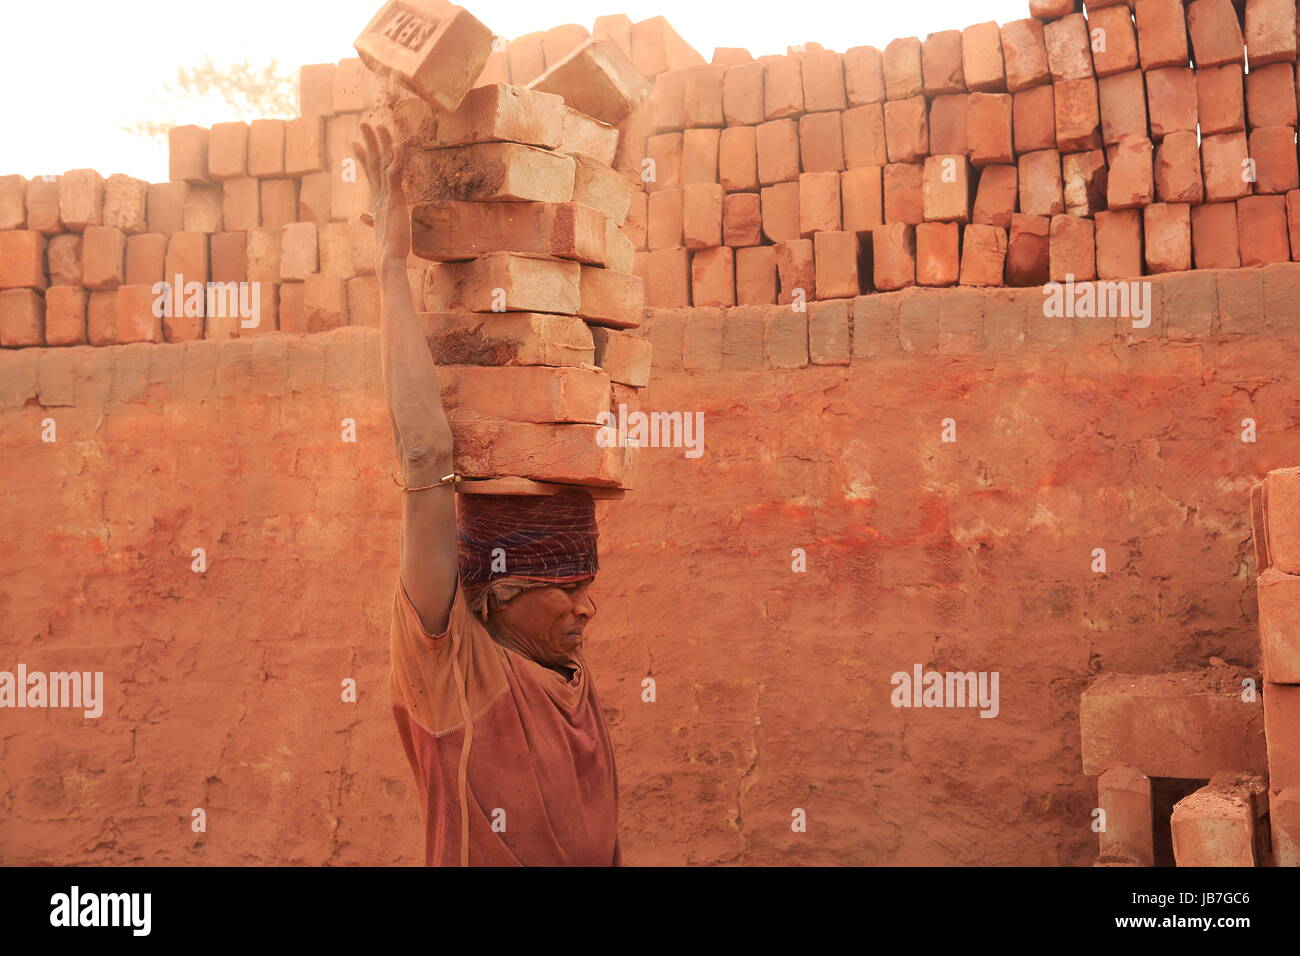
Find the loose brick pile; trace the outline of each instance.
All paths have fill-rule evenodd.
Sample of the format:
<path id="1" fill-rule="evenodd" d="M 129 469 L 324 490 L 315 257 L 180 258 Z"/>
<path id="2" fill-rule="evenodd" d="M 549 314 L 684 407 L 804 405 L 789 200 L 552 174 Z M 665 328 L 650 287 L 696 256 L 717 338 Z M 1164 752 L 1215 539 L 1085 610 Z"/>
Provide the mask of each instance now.
<path id="1" fill-rule="evenodd" d="M 631 220 L 646 232 L 637 257 L 650 305 L 665 307 L 755 305 L 892 290 L 911 285 L 1032 286 L 1055 280 L 1121 279 L 1195 268 L 1235 268 L 1300 258 L 1300 199 L 1296 144 L 1296 0 L 1093 0 L 1087 4 L 1033 1 L 1029 18 L 1002 25 L 989 23 L 837 53 L 813 44 L 754 59 L 744 50 L 718 49 L 709 65 L 696 56 L 663 62 L 649 99 L 625 121 L 619 168 L 648 178 Z"/>

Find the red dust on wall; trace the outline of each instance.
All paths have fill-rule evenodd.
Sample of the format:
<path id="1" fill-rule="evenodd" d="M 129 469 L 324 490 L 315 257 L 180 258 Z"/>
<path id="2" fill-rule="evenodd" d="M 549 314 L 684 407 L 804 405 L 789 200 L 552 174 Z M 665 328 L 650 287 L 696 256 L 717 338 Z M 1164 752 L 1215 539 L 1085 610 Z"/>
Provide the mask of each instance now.
<path id="1" fill-rule="evenodd" d="M 853 300 L 851 364 L 808 365 L 807 317 L 782 307 L 654 312 L 647 323 L 656 363 L 641 409 L 705 413 L 704 455 L 689 459 L 681 448 L 643 448 L 636 489 L 603 506 L 599 611 L 588 652 L 619 757 L 625 859 L 631 864 L 1090 864 L 1095 783 L 1082 774 L 1078 730 L 1079 693 L 1098 672 L 1152 673 L 1201 666 L 1211 655 L 1253 667 L 1258 662 L 1247 503 L 1255 479 L 1299 458 L 1294 291 L 1300 266 L 1161 277 L 1153 283 L 1158 311 L 1149 330 L 1107 320 L 1044 320 L 1041 290 L 916 290 Z M 417 864 L 417 812 L 387 702 L 387 629 L 396 571 L 398 493 L 390 480 L 391 440 L 379 382 L 376 330 L 347 328 L 320 335 L 75 349 L 26 349 L 0 354 L 1 520 L 8 531 L 0 548 L 0 669 L 104 670 L 108 700 L 100 720 L 58 709 L 8 711 L 0 737 L 0 861 L 6 863 Z M 975 709 L 895 709 L 890 676 L 919 664 L 927 670 L 1000 672 L 1000 713 L 984 720 Z M 832 361 L 850 310 L 819 302 L 811 312 L 817 358 Z M 1257 422 L 1258 441 L 1241 441 L 1244 418 Z M 340 699 L 347 677 L 359 688 L 355 705 Z M 1106 549 L 1107 573 L 1092 571 L 1095 548 Z M 53 419 L 57 441 L 41 442 L 42 420 Z M 205 549 L 207 571 L 192 571 L 195 548 Z M 206 811 L 206 832 L 192 831 L 194 809 Z M 807 832 L 790 828 L 797 809 L 807 811 Z M 350 417 L 359 440 L 341 440 Z"/>

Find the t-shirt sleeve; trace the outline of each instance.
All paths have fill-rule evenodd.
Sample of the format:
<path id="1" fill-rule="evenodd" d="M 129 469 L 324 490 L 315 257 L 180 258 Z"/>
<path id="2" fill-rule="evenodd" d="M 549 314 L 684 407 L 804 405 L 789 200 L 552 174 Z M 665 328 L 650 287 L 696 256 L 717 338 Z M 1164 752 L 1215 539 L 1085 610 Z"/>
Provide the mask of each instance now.
<path id="1" fill-rule="evenodd" d="M 463 726 L 462 696 L 471 716 L 478 714 L 489 702 L 508 688 L 501 650 L 469 608 L 458 580 L 446 631 L 436 635 L 427 633 L 399 578 L 395 593 L 390 643 L 391 665 L 391 689 L 394 703 L 403 707 L 414 720 L 435 736 Z"/>

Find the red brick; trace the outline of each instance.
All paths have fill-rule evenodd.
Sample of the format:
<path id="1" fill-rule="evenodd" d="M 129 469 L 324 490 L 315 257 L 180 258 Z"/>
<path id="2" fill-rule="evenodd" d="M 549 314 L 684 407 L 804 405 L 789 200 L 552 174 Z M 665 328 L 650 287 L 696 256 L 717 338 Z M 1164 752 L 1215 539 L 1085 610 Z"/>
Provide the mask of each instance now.
<path id="1" fill-rule="evenodd" d="M 577 313 L 590 324 L 618 329 L 636 328 L 640 325 L 645 306 L 643 281 L 633 274 L 620 273 L 604 268 L 582 265 L 580 275 L 580 305 Z"/>
<path id="2" fill-rule="evenodd" d="M 217 231 L 221 228 L 230 231 L 242 231 L 262 225 L 260 206 L 260 180 L 245 177 L 227 180 L 222 183 L 221 190 L 222 203 L 220 225 L 209 223 L 213 228 L 205 228 L 201 231 Z M 195 191 L 191 190 L 191 197 L 195 196 Z M 200 231 L 196 229 L 187 231 Z"/>
<path id="3" fill-rule="evenodd" d="M 972 195 L 969 164 L 963 155 L 931 156 L 925 160 L 923 178 L 923 214 L 926 221 L 946 221 L 964 224 L 969 221 Z M 918 247 L 921 241 L 918 233 Z"/>
<path id="4" fill-rule="evenodd" d="M 281 255 L 282 229 L 257 228 L 246 232 L 246 267 L 249 281 L 257 282 L 266 285 L 278 283 L 281 279 Z"/>
<path id="5" fill-rule="evenodd" d="M 248 124 L 243 122 L 214 123 L 210 130 L 208 152 L 208 168 L 210 177 L 217 180 L 248 176 Z"/>
<path id="6" fill-rule="evenodd" d="M 1188 270 L 1192 267 L 1191 254 L 1190 207 L 1186 204 L 1153 203 L 1143 209 L 1145 260 L 1149 274 Z"/>
<path id="7" fill-rule="evenodd" d="M 868 166 L 884 166 L 888 161 L 883 103 L 874 103 L 852 108 L 843 113 L 841 126 L 846 169 Z"/>
<path id="8" fill-rule="evenodd" d="M 1240 250 L 1238 237 L 1237 204 L 1233 202 L 1196 205 L 1191 207 L 1190 218 L 1194 267 L 1198 269 L 1218 269 L 1239 268 L 1241 264 Z"/>
<path id="9" fill-rule="evenodd" d="M 805 301 L 812 299 L 815 288 L 815 270 L 813 241 L 808 238 L 776 243 L 774 256 L 778 275 L 778 304 L 790 304 L 800 297 Z"/>
<path id="10" fill-rule="evenodd" d="M 742 247 L 760 245 L 763 240 L 760 196 L 756 193 L 734 193 L 724 196 L 722 213 L 723 244 L 732 247 Z"/>
<path id="11" fill-rule="evenodd" d="M 683 241 L 686 248 L 697 249 L 722 245 L 722 205 L 724 194 L 722 187 L 715 183 L 696 183 L 682 186 L 682 205 Z"/>
<path id="12" fill-rule="evenodd" d="M 1264 508 L 1271 565 L 1279 570 L 1289 574 L 1300 574 L 1300 470 L 1292 467 L 1271 470 L 1264 482 Z"/>
<path id="13" fill-rule="evenodd" d="M 624 121 L 632 110 L 649 93 L 650 85 L 645 76 L 636 70 L 631 60 L 614 44 L 606 40 L 590 38 L 585 40 L 559 61 L 548 65 L 546 72 L 528 84 L 528 88 L 562 96 L 569 106 L 601 121 L 616 125 Z"/>
<path id="14" fill-rule="evenodd" d="M 799 186 L 797 182 L 775 184 L 761 189 L 761 205 L 763 232 L 771 242 L 783 242 L 798 239 L 800 222 L 799 211 Z"/>
<path id="15" fill-rule="evenodd" d="M 1200 68 L 1244 62 L 1244 43 L 1241 25 L 1231 0 L 1194 0 L 1187 4 L 1186 14 L 1196 65 Z"/>
<path id="16" fill-rule="evenodd" d="M 1054 149 L 1056 145 L 1055 115 L 1053 89 L 1050 84 L 1015 93 L 1013 97 L 1013 118 L 1014 148 L 1017 153 L 1025 153 L 1045 149 Z"/>
<path id="17" fill-rule="evenodd" d="M 85 289 L 75 286 L 59 286 L 50 288 L 46 293 L 44 303 L 45 344 L 51 346 L 77 345 L 87 343 L 86 316 L 88 294 Z"/>
<path id="18" fill-rule="evenodd" d="M 1093 220 L 1060 214 L 1051 217 L 1049 244 L 1049 271 L 1052 281 L 1063 282 L 1070 278 L 1076 281 L 1090 281 L 1096 278 L 1095 241 Z"/>
<path id="19" fill-rule="evenodd" d="M 334 63 L 304 65 L 300 69 L 298 89 L 299 95 L 299 110 L 302 115 L 325 115 L 333 112 L 333 79 L 337 67 Z"/>
<path id="20" fill-rule="evenodd" d="M 126 247 L 125 284 L 132 285 L 150 285 L 165 279 L 165 260 L 169 237 L 165 235 L 153 233 L 146 233 L 128 237 Z"/>
<path id="21" fill-rule="evenodd" d="M 1093 67 L 1098 77 L 1102 77 L 1139 68 L 1139 60 L 1135 27 L 1128 4 L 1089 10 L 1087 23 L 1090 36 Z"/>
<path id="22" fill-rule="evenodd" d="M 140 234 L 147 231 L 147 197 L 150 186 L 147 182 L 120 174 L 113 174 L 104 182 L 104 195 L 101 219 L 103 225 L 119 228 L 128 235 Z"/>
<path id="23" fill-rule="evenodd" d="M 1241 131 L 1245 129 L 1244 88 L 1242 68 L 1234 63 L 1220 67 L 1195 70 L 1196 97 L 1200 131 L 1203 136 Z M 1155 101 L 1148 76 L 1149 94 L 1152 105 L 1153 131 L 1155 127 Z"/>
<path id="24" fill-rule="evenodd" d="M 885 223 L 917 224 L 924 221 L 923 190 L 924 167 L 920 164 L 890 164 L 884 167 L 882 187 Z"/>
<path id="25" fill-rule="evenodd" d="M 762 123 L 756 129 L 759 182 L 764 185 L 797 180 L 800 169 L 798 135 L 795 120 L 783 119 Z"/>
<path id="26" fill-rule="evenodd" d="M 1046 24 L 1044 28 L 1044 36 L 1050 73 L 1054 82 L 1058 83 L 1068 80 L 1091 79 L 1094 75 L 1094 69 L 1088 25 L 1082 14 L 1072 14 Z"/>
<path id="27" fill-rule="evenodd" d="M 1026 214 L 1038 216 L 1054 216 L 1064 212 L 1060 154 L 1055 150 L 1044 150 L 1020 156 L 1018 174 L 1020 211 Z"/>
<path id="28" fill-rule="evenodd" d="M 935 97 L 930 104 L 929 120 L 930 140 L 930 149 L 932 154 L 952 154 L 969 155 L 968 136 L 968 114 L 969 94 L 962 93 Z"/>
<path id="29" fill-rule="evenodd" d="M 1004 229 L 989 225 L 971 224 L 965 228 L 963 237 L 960 276 L 960 284 L 966 286 L 1002 286 L 1004 281 L 1003 277 L 1007 247 L 1007 235 Z"/>
<path id="30" fill-rule="evenodd" d="M 957 284 L 960 272 L 959 251 L 959 231 L 961 227 L 955 222 L 926 222 L 916 226 L 916 283 L 921 286 L 942 287 Z"/>
<path id="31" fill-rule="evenodd" d="M 1049 217 L 1021 214 L 1012 216 L 1005 273 L 1008 285 L 1024 287 L 1042 285 L 1049 281 L 1050 269 L 1050 221 Z"/>
<path id="32" fill-rule="evenodd" d="M 86 334 L 88 345 L 99 346 L 116 344 L 117 330 L 117 290 L 88 293 L 86 304 Z"/>
<path id="33" fill-rule="evenodd" d="M 1106 207 L 1108 175 L 1104 153 L 1100 149 L 1085 152 L 1069 154 L 1062 157 L 1063 196 L 1066 214 L 1091 217 Z"/>
<path id="34" fill-rule="evenodd" d="M 355 49 L 368 68 L 377 74 L 389 76 L 444 111 L 454 111 L 470 91 L 488 59 L 493 43 L 491 31 L 461 7 L 453 7 L 420 13 L 392 4 L 381 8 L 354 42 Z M 392 25 L 396 16 L 409 16 L 422 21 L 418 35 L 405 34 L 392 34 Z"/>
<path id="35" fill-rule="evenodd" d="M 659 75 L 644 105 L 649 114 L 650 133 L 663 133 L 680 130 L 686 127 L 687 121 L 685 106 L 686 70 L 665 72 Z"/>
<path id="36" fill-rule="evenodd" d="M 1136 209 L 1115 211 L 1098 211 L 1095 216 L 1096 260 L 1097 275 L 1099 279 L 1128 279 L 1143 275 L 1143 237 L 1141 212 Z"/>
<path id="37" fill-rule="evenodd" d="M 46 246 L 46 261 L 48 278 L 50 286 L 63 285 L 82 285 L 82 258 L 81 253 L 82 235 L 68 233 L 57 235 L 50 238 Z"/>
<path id="38" fill-rule="evenodd" d="M 603 122 L 566 106 L 562 124 L 562 140 L 558 148 L 559 152 L 573 156 L 584 155 L 604 166 L 615 166 L 620 136 L 619 128 Z"/>
<path id="39" fill-rule="evenodd" d="M 760 124 L 766 119 L 764 104 L 765 65 L 757 62 L 728 67 L 723 74 L 723 109 L 725 122 L 728 126 Z"/>
<path id="40" fill-rule="evenodd" d="M 1001 27 L 1001 42 L 1008 90 L 1013 93 L 1050 83 L 1051 77 L 1048 64 L 1043 25 L 1040 20 L 1030 18 L 1010 22 Z"/>
<path id="41" fill-rule="evenodd" d="M 1146 137 L 1148 133 L 1145 88 L 1142 72 L 1136 70 L 1104 77 L 1098 81 L 1099 104 L 1102 124 L 1103 144 L 1110 146 L 1126 136 Z"/>
<path id="42" fill-rule="evenodd" d="M 248 281 L 247 266 L 247 235 L 244 231 L 214 234 L 210 240 L 210 260 L 211 282 L 239 282 Z"/>
<path id="43" fill-rule="evenodd" d="M 581 267 L 578 263 L 505 253 L 493 253 L 472 261 L 437 264 L 428 269 L 424 277 L 422 293 L 425 308 L 431 311 L 453 311 L 488 312 L 497 310 L 534 312 L 573 315 L 581 308 Z"/>
<path id="44" fill-rule="evenodd" d="M 51 235 L 63 231 L 63 225 L 60 218 L 58 197 L 59 193 L 57 182 L 47 182 L 37 176 L 28 182 L 25 194 L 26 222 L 27 228 L 45 235 Z"/>
<path id="45" fill-rule="evenodd" d="M 12 230 L 0 232 L 0 289 L 26 288 L 36 290 L 44 290 L 48 285 L 45 264 L 46 240 L 42 234 L 33 230 Z"/>
<path id="46" fill-rule="evenodd" d="M 151 342 L 156 343 L 163 342 L 166 330 L 166 341 L 173 342 L 190 340 L 199 336 L 190 334 L 193 330 L 202 328 L 204 320 L 201 316 L 158 317 L 154 314 L 156 297 L 150 286 L 120 286 L 113 294 L 115 298 L 115 343 Z M 175 330 L 175 335 L 169 330 Z"/>
<path id="47" fill-rule="evenodd" d="M 972 223 L 995 226 L 1005 231 L 1010 227 L 1011 218 L 1018 210 L 1018 171 L 1015 166 L 1005 165 L 986 166 L 981 170 L 972 215 Z"/>
<path id="48" fill-rule="evenodd" d="M 1263 694 L 1265 735 L 1267 743 L 1268 768 L 1270 783 L 1274 789 L 1289 790 L 1300 784 L 1300 731 L 1300 685 L 1270 683 L 1265 685 Z"/>
<path id="49" fill-rule="evenodd" d="M 684 108 L 687 128 L 718 127 L 724 125 L 723 97 L 723 78 L 727 67 L 711 64 L 702 64 L 686 69 L 684 85 Z"/>
<path id="50" fill-rule="evenodd" d="M 915 37 L 893 39 L 885 48 L 883 60 L 886 100 L 900 100 L 912 98 L 922 94 L 924 89 L 922 63 L 922 52 L 921 41 Z"/>
<path id="51" fill-rule="evenodd" d="M 928 112 L 924 97 L 917 96 L 906 99 L 891 100 L 884 105 L 887 154 L 891 163 L 915 162 L 923 159 L 929 152 Z"/>
<path id="52" fill-rule="evenodd" d="M 1098 775 L 1098 807 L 1105 815 L 1105 826 L 1099 834 L 1100 858 L 1123 859 L 1142 866 L 1154 866 L 1154 818 L 1151 779 L 1135 768 L 1126 766 L 1115 766 Z"/>
<path id="53" fill-rule="evenodd" d="M 735 305 L 734 260 L 734 250 L 728 247 L 715 247 L 696 251 L 692 255 L 692 304 L 697 307 L 731 307 Z"/>
<path id="54" fill-rule="evenodd" d="M 1029 8 L 1030 16 L 1046 20 L 1054 20 L 1073 13 L 1079 9 L 1079 0 L 1029 0 Z"/>
<path id="55" fill-rule="evenodd" d="M 28 347 L 44 345 L 43 328 L 45 317 L 45 301 L 38 291 L 30 289 L 5 289 L 0 292 L 0 347 Z"/>
<path id="56" fill-rule="evenodd" d="M 428 143 L 430 147 L 457 146 L 488 142 L 514 142 L 551 149 L 555 148 L 562 142 L 565 103 L 562 97 L 516 85 L 497 84 L 472 89 L 454 112 L 439 117 L 437 126 Z"/>
<path id="57" fill-rule="evenodd" d="M 168 182 L 149 185 L 146 204 L 146 215 L 148 231 L 167 235 L 184 230 L 184 210 L 189 188 L 188 184 Z"/>
<path id="58" fill-rule="evenodd" d="M 1265 679 L 1273 683 L 1300 684 L 1300 577 L 1270 568 L 1259 575 L 1257 585 L 1262 666 Z"/>
<path id="59" fill-rule="evenodd" d="M 223 184 L 208 186 L 189 185 L 185 194 L 182 231 L 211 233 L 222 230 L 224 201 L 226 190 Z M 239 189 L 240 202 L 249 205 L 249 199 L 257 200 L 256 180 L 230 180 L 232 193 Z M 245 206 L 233 205 L 233 215 L 245 216 L 251 213 Z M 250 204 L 255 211 L 256 204 Z"/>
<path id="60" fill-rule="evenodd" d="M 1249 151 L 1256 164 L 1256 180 L 1253 190 L 1259 194 L 1279 194 L 1300 187 L 1300 169 L 1297 164 L 1296 130 L 1290 126 L 1277 126 L 1253 129 L 1249 135 Z"/>
<path id="61" fill-rule="evenodd" d="M 962 32 L 958 30 L 948 30 L 928 35 L 922 46 L 922 68 L 924 92 L 927 97 L 962 92 L 966 90 L 962 64 Z"/>
<path id="62" fill-rule="evenodd" d="M 375 104 L 379 82 L 379 77 L 365 65 L 361 59 L 353 57 L 339 61 L 334 72 L 332 91 L 332 112 L 362 112 Z"/>
<path id="63" fill-rule="evenodd" d="M 208 168 L 208 148 L 209 130 L 192 124 L 173 127 L 168 131 L 169 153 L 169 179 L 174 182 L 184 182 L 196 184 L 211 183 Z"/>
<path id="64" fill-rule="evenodd" d="M 1119 142 L 1108 150 L 1109 161 L 1107 203 L 1109 209 L 1116 210 L 1140 207 L 1154 201 L 1153 157 L 1151 142 L 1144 138 L 1131 137 Z"/>
<path id="65" fill-rule="evenodd" d="M 1266 784 L 1263 777 L 1246 777 L 1242 785 L 1222 780 L 1216 775 L 1210 786 L 1203 787 L 1175 803 L 1171 817 L 1170 828 L 1176 865 L 1182 867 L 1238 866 L 1252 867 L 1260 865 L 1259 853 L 1260 839 L 1254 789 L 1267 807 Z M 1265 810 L 1261 808 L 1258 815 L 1263 817 Z"/>
<path id="66" fill-rule="evenodd" d="M 1276 63 L 1252 71 L 1245 77 L 1246 105 L 1248 122 L 1252 128 L 1279 126 L 1295 126 L 1297 118 L 1297 101 L 1294 68 L 1291 63 Z"/>
<path id="67" fill-rule="evenodd" d="M 317 272 L 319 267 L 318 244 L 318 225 L 309 223 L 298 223 L 285 225 L 281 230 L 280 273 L 279 278 L 283 281 L 304 281 L 307 275 Z"/>
<path id="68" fill-rule="evenodd" d="M 968 139 L 971 163 L 977 167 L 1015 163 L 1012 128 L 1013 122 L 1013 102 L 1011 94 L 987 93 L 972 93 L 968 105 Z"/>
<path id="69" fill-rule="evenodd" d="M 802 170 L 806 173 L 843 170 L 845 166 L 840 112 L 821 112 L 802 115 L 798 122 L 798 138 L 800 149 Z"/>
<path id="70" fill-rule="evenodd" d="M 673 248 L 683 245 L 683 228 L 684 208 L 683 191 L 679 188 L 659 191 L 649 195 L 647 228 L 647 249 L 654 250 Z"/>
<path id="71" fill-rule="evenodd" d="M 962 64 L 967 88 L 974 92 L 995 93 L 1006 92 L 1007 86 L 1001 32 L 995 22 L 989 21 L 965 28 L 962 32 Z"/>
<path id="72" fill-rule="evenodd" d="M 801 237 L 808 238 L 815 232 L 840 230 L 841 225 L 841 201 L 839 187 L 839 173 L 832 171 L 801 173 L 799 180 L 799 231 Z"/>
<path id="73" fill-rule="evenodd" d="M 682 147 L 681 184 L 718 183 L 720 130 L 714 129 L 690 129 L 683 132 Z M 609 174 L 613 176 L 619 175 L 610 170 Z M 575 201 L 582 201 L 575 195 Z"/>
<path id="74" fill-rule="evenodd" d="M 1178 131 L 1168 135 L 1155 151 L 1154 168 L 1155 198 L 1160 202 L 1200 204 L 1204 198 L 1199 151 L 1196 133 L 1189 131 Z"/>
<path id="75" fill-rule="evenodd" d="M 1098 94 L 1096 80 L 1088 78 L 1060 82 L 1054 85 L 1054 102 L 1056 113 L 1056 131 L 1057 147 L 1063 152 L 1076 152 L 1096 148 L 1101 145 Z"/>
<path id="76" fill-rule="evenodd" d="M 863 249 L 857 233 L 842 231 L 817 232 L 813 238 L 814 254 L 816 299 L 842 298 L 856 296 L 861 292 L 860 276 L 863 265 Z"/>
<path id="77" fill-rule="evenodd" d="M 59 214 L 65 229 L 79 233 L 88 226 L 102 224 L 102 212 L 104 185 L 103 178 L 93 170 L 72 170 L 62 175 L 58 181 Z"/>
<path id="78" fill-rule="evenodd" d="M 1189 59 L 1185 13 L 1182 0 L 1138 0 L 1135 4 L 1135 15 L 1141 64 L 1143 71 L 1173 66 L 1182 67 L 1188 65 Z"/>
<path id="79" fill-rule="evenodd" d="M 258 180 L 260 187 L 259 201 L 260 215 L 260 223 L 254 224 L 269 227 L 278 227 L 298 220 L 298 203 L 297 180 L 287 179 L 268 179 Z M 238 216 L 230 221 L 239 222 Z"/>
<path id="80" fill-rule="evenodd" d="M 82 259 L 82 283 L 87 289 L 112 290 L 125 283 L 126 235 L 119 229 L 101 226 L 88 226 L 83 234 Z"/>
<path id="81" fill-rule="evenodd" d="M 1285 197 L 1278 195 L 1246 196 L 1237 201 L 1237 210 L 1239 245 L 1243 267 L 1255 267 L 1277 262 L 1288 262 L 1291 258 L 1286 214 Z"/>
<path id="82" fill-rule="evenodd" d="M 683 134 L 679 132 L 659 134 L 648 138 L 646 149 L 646 158 L 652 162 L 646 167 L 650 178 L 646 180 L 646 191 L 652 193 L 658 190 L 678 188 L 681 184 L 683 145 Z"/>
<path id="83" fill-rule="evenodd" d="M 26 194 L 28 182 L 25 177 L 13 174 L 0 176 L 0 231 L 25 228 L 26 223 Z"/>
<path id="84" fill-rule="evenodd" d="M 774 57 L 766 62 L 764 74 L 764 115 L 766 120 L 774 120 L 794 116 L 804 111 L 801 66 L 798 56 Z"/>
<path id="85" fill-rule="evenodd" d="M 643 250 L 647 248 L 646 239 L 646 232 L 648 224 L 648 194 L 639 191 L 633 193 L 629 205 L 629 211 L 622 230 L 627 238 L 633 243 L 634 250 Z"/>
<path id="86" fill-rule="evenodd" d="M 838 53 L 823 50 L 805 53 L 800 56 L 804 98 L 804 109 L 810 113 L 829 110 L 842 111 L 847 107 L 844 78 L 843 57 Z"/>
<path id="87" fill-rule="evenodd" d="M 1243 132 L 1203 136 L 1201 142 L 1201 155 L 1206 201 L 1213 202 L 1233 200 L 1249 194 L 1251 190 L 1248 165 L 1247 138 Z"/>
<path id="88" fill-rule="evenodd" d="M 845 84 L 847 100 L 850 107 L 854 107 L 874 103 L 882 103 L 885 99 L 885 84 L 883 66 L 883 54 L 874 47 L 860 46 L 846 50 L 844 57 Z"/>
<path id="89" fill-rule="evenodd" d="M 604 214 L 580 203 L 470 203 L 438 201 L 416 205 L 412 213 L 412 250 L 419 257 L 438 261 L 472 258 L 489 252 L 504 251 L 553 256 L 595 264 L 603 263 L 606 224 Z"/>
<path id="90" fill-rule="evenodd" d="M 737 305 L 770 305 L 776 302 L 777 277 L 776 264 L 776 246 L 755 246 L 735 249 L 735 273 L 736 299 Z"/>
<path id="91" fill-rule="evenodd" d="M 884 223 L 882 175 L 882 168 L 878 166 L 849 169 L 841 174 L 840 185 L 844 230 L 856 232 L 869 231 Z"/>
<path id="92" fill-rule="evenodd" d="M 903 223 L 888 223 L 872 233 L 873 283 L 876 290 L 891 291 L 916 285 L 916 249 L 915 226 Z"/>
<path id="93" fill-rule="evenodd" d="M 719 181 L 727 192 L 757 190 L 760 184 L 758 174 L 756 128 L 751 126 L 737 126 L 721 130 L 718 161 Z"/>
<path id="94" fill-rule="evenodd" d="M 1251 71 L 1266 64 L 1295 61 L 1297 40 L 1296 5 L 1292 0 L 1246 0 L 1244 37 L 1247 49 L 1248 66 Z"/>

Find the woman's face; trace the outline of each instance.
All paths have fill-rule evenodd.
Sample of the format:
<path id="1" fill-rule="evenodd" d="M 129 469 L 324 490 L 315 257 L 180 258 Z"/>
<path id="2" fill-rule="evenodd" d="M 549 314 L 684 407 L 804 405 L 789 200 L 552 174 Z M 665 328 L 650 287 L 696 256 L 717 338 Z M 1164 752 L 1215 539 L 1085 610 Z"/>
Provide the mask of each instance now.
<path id="1" fill-rule="evenodd" d="M 594 577 L 570 584 L 536 587 L 522 592 L 491 611 L 489 622 L 509 646 L 540 664 L 550 668 L 570 664 L 574 653 L 582 644 L 585 627 L 596 613 L 596 608 L 588 594 Z"/>

